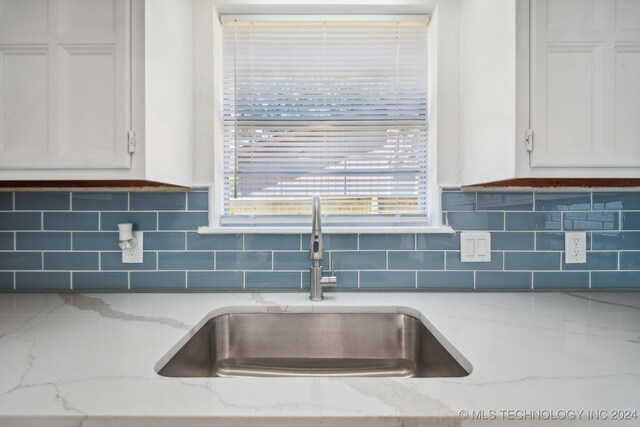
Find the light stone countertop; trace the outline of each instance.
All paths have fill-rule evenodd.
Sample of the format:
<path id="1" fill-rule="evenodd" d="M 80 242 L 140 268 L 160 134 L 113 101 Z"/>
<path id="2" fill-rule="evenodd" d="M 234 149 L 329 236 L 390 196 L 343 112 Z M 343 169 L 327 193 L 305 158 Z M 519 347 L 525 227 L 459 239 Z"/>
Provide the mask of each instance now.
<path id="1" fill-rule="evenodd" d="M 539 426 L 640 426 L 640 293 L 342 293 L 325 293 L 326 301 L 311 304 L 306 293 L 186 293 L 0 294 L 0 426 L 154 426 L 334 426 Z M 408 307 L 419 311 L 424 320 L 435 328 L 473 368 L 470 376 L 459 378 L 166 378 L 155 373 L 155 365 L 198 324 L 215 313 L 233 311 L 233 307 L 253 307 L 258 311 L 306 311 L 318 309 L 365 310 L 369 307 Z M 613 420 L 619 410 L 638 415 L 637 419 Z M 468 411 L 471 418 L 480 416 L 486 420 L 461 420 L 459 411 Z"/>

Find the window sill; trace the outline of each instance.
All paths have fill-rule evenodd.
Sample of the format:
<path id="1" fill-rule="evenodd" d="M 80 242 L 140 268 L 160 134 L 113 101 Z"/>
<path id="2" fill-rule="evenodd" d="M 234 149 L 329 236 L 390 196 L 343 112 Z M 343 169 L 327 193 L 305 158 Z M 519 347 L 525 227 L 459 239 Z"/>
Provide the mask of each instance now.
<path id="1" fill-rule="evenodd" d="M 441 226 L 367 226 L 359 227 L 323 226 L 322 231 L 326 234 L 402 234 L 412 233 L 429 234 L 452 234 L 456 231 L 449 226 Z M 307 234 L 311 232 L 311 224 L 307 227 L 297 226 L 292 227 L 268 226 L 241 226 L 207 227 L 198 227 L 198 234 Z"/>

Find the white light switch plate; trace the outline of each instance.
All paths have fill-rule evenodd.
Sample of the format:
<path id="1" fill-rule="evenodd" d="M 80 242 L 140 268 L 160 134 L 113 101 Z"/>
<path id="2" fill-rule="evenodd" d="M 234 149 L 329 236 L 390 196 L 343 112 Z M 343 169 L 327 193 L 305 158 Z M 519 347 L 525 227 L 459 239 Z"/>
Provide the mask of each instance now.
<path id="1" fill-rule="evenodd" d="M 143 263 L 143 231 L 134 231 L 133 234 L 137 241 L 135 247 L 131 249 L 127 249 L 122 251 L 122 263 Z"/>
<path id="2" fill-rule="evenodd" d="M 460 236 L 461 252 L 461 262 L 491 262 L 491 236 L 489 232 L 461 232 Z"/>

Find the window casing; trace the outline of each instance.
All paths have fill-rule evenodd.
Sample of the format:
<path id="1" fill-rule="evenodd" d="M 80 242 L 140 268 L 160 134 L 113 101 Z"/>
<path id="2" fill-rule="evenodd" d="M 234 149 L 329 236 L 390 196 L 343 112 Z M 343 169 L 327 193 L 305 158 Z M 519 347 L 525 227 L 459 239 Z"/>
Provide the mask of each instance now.
<path id="1" fill-rule="evenodd" d="M 216 193 L 221 225 L 294 225 L 308 222 L 311 196 L 321 195 L 325 221 L 336 225 L 361 224 L 428 224 L 428 189 L 433 186 L 428 180 L 427 26 L 425 20 L 358 22 L 313 21 L 295 22 L 259 22 L 234 19 L 223 24 L 223 60 L 222 103 L 223 145 L 219 165 L 222 183 Z"/>

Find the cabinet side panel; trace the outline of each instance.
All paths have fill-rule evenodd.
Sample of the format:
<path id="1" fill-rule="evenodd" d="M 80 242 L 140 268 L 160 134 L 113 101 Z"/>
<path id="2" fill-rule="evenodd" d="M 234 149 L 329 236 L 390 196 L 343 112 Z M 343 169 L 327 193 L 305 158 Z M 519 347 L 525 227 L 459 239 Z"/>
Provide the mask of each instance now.
<path id="1" fill-rule="evenodd" d="M 194 104 L 193 85 L 193 10 L 191 2 L 178 2 L 170 0 L 147 1 L 145 20 L 145 81 L 146 167 L 148 180 L 185 185 L 191 185 L 193 174 Z"/>

